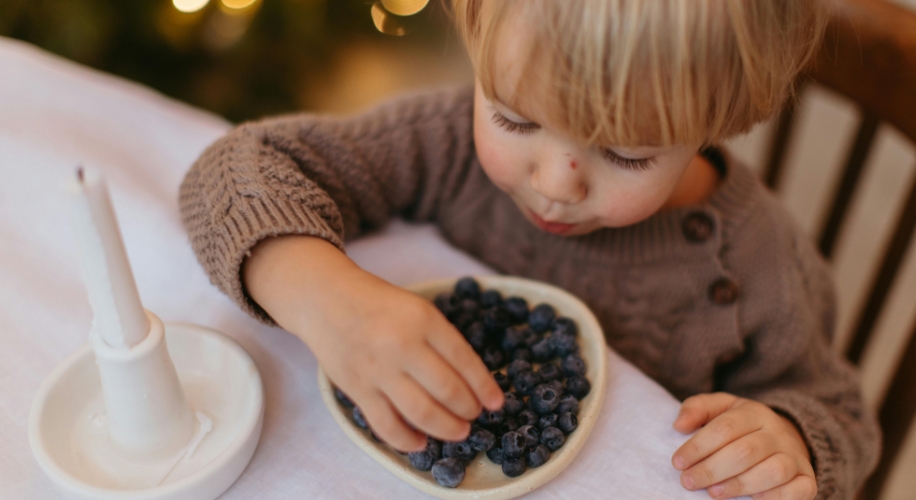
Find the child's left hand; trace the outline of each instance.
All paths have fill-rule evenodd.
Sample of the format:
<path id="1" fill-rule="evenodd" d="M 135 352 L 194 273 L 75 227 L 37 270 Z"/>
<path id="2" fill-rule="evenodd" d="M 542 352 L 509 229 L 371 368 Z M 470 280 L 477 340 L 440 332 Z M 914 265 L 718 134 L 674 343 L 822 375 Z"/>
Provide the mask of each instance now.
<path id="1" fill-rule="evenodd" d="M 673 454 L 672 463 L 676 469 L 681 470 L 681 483 L 688 490 L 707 488 L 708 494 L 715 499 L 752 495 L 756 499 L 813 499 L 818 491 L 807 445 L 793 423 L 764 404 L 725 393 L 696 395 L 685 400 L 673 425 L 680 433 L 689 433 L 703 427 Z"/>

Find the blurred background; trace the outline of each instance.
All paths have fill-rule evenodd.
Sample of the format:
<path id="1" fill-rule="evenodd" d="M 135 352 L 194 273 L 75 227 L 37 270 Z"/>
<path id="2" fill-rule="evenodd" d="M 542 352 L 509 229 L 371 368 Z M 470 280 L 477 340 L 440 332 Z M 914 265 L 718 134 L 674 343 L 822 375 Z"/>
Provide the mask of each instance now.
<path id="1" fill-rule="evenodd" d="M 350 111 L 406 89 L 452 82 L 472 82 L 471 72 L 460 43 L 449 22 L 443 0 L 387 0 L 375 3 L 364 0 L 1 0 L 0 5 L 0 35 L 24 40 L 77 62 L 145 84 L 175 98 L 209 110 L 235 122 L 293 110 Z"/>
<path id="2" fill-rule="evenodd" d="M 217 114 L 232 122 L 297 111 L 351 113 L 400 92 L 426 87 L 472 83 L 472 71 L 444 7 L 445 0 L 153 0 L 0 0 L 0 35 L 24 40 L 70 60 L 147 85 L 169 96 Z M 916 149 L 893 128 L 882 124 L 867 162 L 861 191 L 853 201 L 849 219 L 833 258 L 839 292 L 840 318 L 836 349 L 843 349 L 872 274 L 887 241 L 904 192 L 916 176 Z M 851 102 L 823 87 L 807 86 L 798 109 L 795 140 L 788 146 L 785 174 L 779 194 L 802 227 L 814 236 L 822 220 L 850 139 L 854 137 L 862 114 Z M 871 405 L 880 402 L 916 314 L 916 244 L 912 244 L 876 329 L 877 346 L 867 351 L 862 363 L 864 393 Z M 916 430 L 912 430 L 883 497 L 887 500 L 912 500 L 916 495 Z M 762 172 L 775 123 L 768 122 L 724 145 L 749 166 Z M 916 10 L 916 0 L 888 0 Z"/>

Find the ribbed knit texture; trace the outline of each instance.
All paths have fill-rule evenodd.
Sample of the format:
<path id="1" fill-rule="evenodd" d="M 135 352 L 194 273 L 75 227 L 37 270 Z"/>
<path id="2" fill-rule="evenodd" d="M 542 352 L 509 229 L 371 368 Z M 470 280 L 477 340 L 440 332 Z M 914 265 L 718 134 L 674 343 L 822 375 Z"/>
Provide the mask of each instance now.
<path id="1" fill-rule="evenodd" d="M 465 88 L 402 97 L 356 117 L 336 119 L 304 114 L 244 124 L 208 148 L 187 174 L 180 191 L 181 210 L 194 250 L 213 283 L 259 320 L 272 321 L 245 293 L 240 278 L 241 263 L 256 243 L 273 235 L 300 234 L 321 237 L 344 250 L 344 241 L 384 225 L 393 216 L 436 223 L 449 241 L 499 271 L 553 283 L 576 294 L 594 310 L 612 347 L 679 398 L 722 390 L 763 402 L 798 424 L 812 453 L 821 498 L 851 499 L 877 461 L 879 434 L 873 413 L 863 404 L 855 371 L 828 347 L 835 328 L 836 304 L 830 271 L 808 239 L 748 169 L 715 147 L 704 153 L 725 175 L 713 197 L 704 205 L 663 211 L 631 227 L 599 230 L 584 236 L 568 238 L 545 233 L 528 223 L 512 201 L 489 181 L 476 159 L 472 131 L 473 92 Z M 684 223 L 698 216 L 711 223 L 711 233 L 703 238 L 690 238 Z"/>

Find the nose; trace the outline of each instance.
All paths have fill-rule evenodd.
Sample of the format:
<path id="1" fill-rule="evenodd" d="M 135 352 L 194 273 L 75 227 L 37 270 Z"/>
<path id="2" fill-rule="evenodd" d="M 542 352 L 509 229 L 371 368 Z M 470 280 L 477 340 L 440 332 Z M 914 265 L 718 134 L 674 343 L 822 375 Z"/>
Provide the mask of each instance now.
<path id="1" fill-rule="evenodd" d="M 569 155 L 564 154 L 557 158 L 543 162 L 535 166 L 530 177 L 530 184 L 532 189 L 552 202 L 567 204 L 574 204 L 583 200 L 587 194 L 587 185 L 583 176 L 583 169 L 577 165 L 576 160 Z"/>

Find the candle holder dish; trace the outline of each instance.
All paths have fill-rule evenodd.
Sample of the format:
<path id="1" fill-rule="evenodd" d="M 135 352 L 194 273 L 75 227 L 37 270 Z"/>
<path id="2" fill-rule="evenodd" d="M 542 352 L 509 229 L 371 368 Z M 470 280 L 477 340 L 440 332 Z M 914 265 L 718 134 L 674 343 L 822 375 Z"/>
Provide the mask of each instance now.
<path id="1" fill-rule="evenodd" d="M 232 339 L 216 331 L 192 324 L 174 323 L 164 325 L 149 312 L 153 326 L 147 339 L 123 356 L 128 357 L 137 349 L 141 356 L 167 346 L 178 380 L 192 414 L 190 439 L 179 443 L 179 450 L 145 454 L 127 453 L 117 443 L 109 423 L 113 408 L 107 409 L 101 379 L 100 366 L 105 363 L 91 345 L 85 346 L 63 361 L 44 381 L 34 398 L 29 418 L 29 439 L 33 453 L 42 469 L 69 498 L 113 500 L 213 500 L 231 486 L 248 464 L 258 443 L 263 422 L 264 398 L 260 375 L 248 353 Z M 147 386 L 139 398 L 155 397 L 156 386 Z"/>

